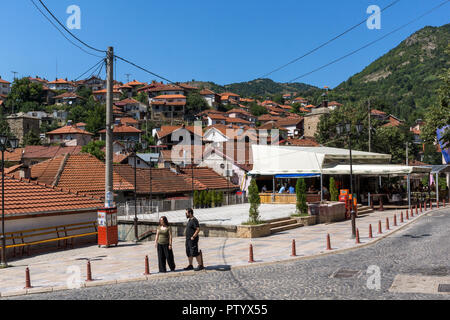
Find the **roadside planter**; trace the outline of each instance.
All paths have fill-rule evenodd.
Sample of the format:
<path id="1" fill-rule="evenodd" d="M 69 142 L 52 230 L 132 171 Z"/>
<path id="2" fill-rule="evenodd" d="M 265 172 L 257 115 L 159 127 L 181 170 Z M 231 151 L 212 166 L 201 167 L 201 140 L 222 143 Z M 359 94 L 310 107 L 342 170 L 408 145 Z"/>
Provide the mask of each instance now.
<path id="1" fill-rule="evenodd" d="M 256 238 L 268 236 L 271 234 L 270 227 L 271 229 L 270 224 L 267 223 L 256 225 L 238 225 L 237 228 L 237 237 L 240 238 Z"/>
<path id="2" fill-rule="evenodd" d="M 308 203 L 308 213 L 312 216 L 316 216 L 316 223 L 329 223 L 333 222 L 342 221 L 346 219 L 345 212 L 345 203 L 337 202 L 323 202 L 325 203 L 318 202 L 313 203 Z"/>

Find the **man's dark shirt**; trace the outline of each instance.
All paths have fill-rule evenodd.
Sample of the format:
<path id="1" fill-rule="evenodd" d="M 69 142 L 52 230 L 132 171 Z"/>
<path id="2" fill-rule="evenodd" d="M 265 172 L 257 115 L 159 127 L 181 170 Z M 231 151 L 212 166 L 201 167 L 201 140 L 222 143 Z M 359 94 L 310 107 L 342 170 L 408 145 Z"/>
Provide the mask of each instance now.
<path id="1" fill-rule="evenodd" d="M 198 220 L 194 217 L 191 219 L 189 219 L 189 220 L 186 227 L 186 239 L 190 239 L 194 234 L 197 228 L 199 228 L 199 224 Z M 198 238 L 197 236 L 196 240 Z"/>

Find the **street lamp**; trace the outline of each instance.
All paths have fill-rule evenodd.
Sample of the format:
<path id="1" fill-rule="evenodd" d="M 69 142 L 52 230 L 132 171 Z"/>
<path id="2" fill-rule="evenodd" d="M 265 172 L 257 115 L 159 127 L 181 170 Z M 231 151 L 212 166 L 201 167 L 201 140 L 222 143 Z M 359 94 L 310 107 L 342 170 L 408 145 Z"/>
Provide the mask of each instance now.
<path id="1" fill-rule="evenodd" d="M 9 143 L 12 149 L 16 149 L 18 147 L 19 141 L 17 138 L 13 137 L 9 138 L 8 136 L 4 135 L 0 135 L 0 147 L 2 155 L 1 162 L 2 184 L 2 234 L 1 238 L 2 246 L 2 258 L 1 267 L 8 267 L 6 256 L 6 246 L 5 227 L 4 204 L 4 153 L 7 149 Z"/>
<path id="2" fill-rule="evenodd" d="M 350 193 L 352 196 L 351 210 L 352 230 L 352 238 L 356 238 L 356 214 L 354 210 L 353 201 L 353 173 L 352 148 L 351 144 L 353 132 L 352 134 L 352 125 L 349 121 L 345 125 L 341 124 L 336 126 L 336 130 L 338 134 L 338 135 L 345 134 L 348 136 L 349 149 L 350 157 Z M 358 134 L 362 131 L 363 127 L 363 125 L 359 123 L 355 124 L 357 134 Z"/>
<path id="3" fill-rule="evenodd" d="M 135 237 L 135 241 L 138 241 L 138 231 L 137 204 L 137 185 L 136 180 L 137 182 L 136 175 L 137 159 L 136 150 L 136 146 L 137 142 L 134 140 L 129 139 L 125 141 L 125 146 L 128 152 L 130 152 L 134 159 L 134 207 L 135 211 L 134 224 Z"/>

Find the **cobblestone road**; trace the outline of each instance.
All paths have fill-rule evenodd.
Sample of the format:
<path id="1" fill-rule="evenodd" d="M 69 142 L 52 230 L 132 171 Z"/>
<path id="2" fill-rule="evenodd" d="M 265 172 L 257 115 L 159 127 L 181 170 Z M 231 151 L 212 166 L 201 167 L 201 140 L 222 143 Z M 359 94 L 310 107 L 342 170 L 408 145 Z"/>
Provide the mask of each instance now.
<path id="1" fill-rule="evenodd" d="M 18 297 L 14 299 L 131 299 L 135 300 L 144 299 L 157 300 L 176 299 L 211 300 L 228 299 L 238 300 L 267 299 L 429 299 L 450 299 L 450 294 L 431 294 L 392 292 L 389 289 L 397 275 L 432 276 L 450 276 L 450 210 L 446 209 L 429 215 L 371 246 L 337 254 L 308 259 L 262 266 L 229 269 L 224 266 L 223 271 L 211 270 L 195 273 L 190 276 L 163 278 L 141 282 L 127 283 L 109 286 L 95 287 Z M 368 279 L 367 268 L 372 265 L 380 266 L 381 274 L 381 290 L 369 290 L 366 284 Z M 340 269 L 345 269 L 360 272 L 352 278 L 337 278 L 332 275 Z"/>

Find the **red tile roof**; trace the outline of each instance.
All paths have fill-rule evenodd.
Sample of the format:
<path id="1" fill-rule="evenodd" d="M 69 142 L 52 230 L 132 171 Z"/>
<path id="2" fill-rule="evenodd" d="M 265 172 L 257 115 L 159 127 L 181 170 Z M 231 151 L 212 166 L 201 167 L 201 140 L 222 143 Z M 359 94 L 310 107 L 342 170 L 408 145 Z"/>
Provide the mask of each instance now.
<path id="1" fill-rule="evenodd" d="M 142 133 L 142 131 L 132 126 L 124 125 L 120 124 L 118 125 L 114 125 L 113 133 Z M 104 130 L 99 131 L 99 133 L 106 133 L 106 129 L 102 129 Z"/>
<path id="2" fill-rule="evenodd" d="M 48 187 L 48 186 L 27 180 L 17 179 L 10 177 L 5 177 L 5 214 L 9 216 L 16 215 L 41 214 L 46 213 L 59 213 L 79 211 L 82 212 L 95 211 L 104 205 L 99 199 L 94 199 L 91 197 L 78 194 L 72 190 Z M 2 201 L 0 197 L 0 203 Z"/>
<path id="3" fill-rule="evenodd" d="M 136 80 L 133 80 L 133 81 L 126 83 L 125 86 L 132 86 L 130 87 L 137 86 L 144 86 L 148 84 L 141 82 L 140 82 Z"/>
<path id="4" fill-rule="evenodd" d="M 50 147 L 42 146 L 27 146 L 24 148 L 23 159 L 49 159 L 66 153 L 73 154 L 80 154 L 82 147 L 80 146 L 67 147 L 55 146 L 48 146 Z"/>
<path id="5" fill-rule="evenodd" d="M 140 104 L 140 102 L 134 99 L 130 98 L 126 98 L 126 99 L 113 103 L 117 106 L 124 106 L 130 104 Z"/>
<path id="6" fill-rule="evenodd" d="M 76 134 L 91 135 L 95 135 L 91 133 L 81 129 L 75 126 L 76 125 L 72 126 L 67 125 L 67 126 L 62 127 L 53 131 L 46 133 L 46 135 L 50 135 L 69 134 Z"/>
<path id="7" fill-rule="evenodd" d="M 174 94 L 176 95 L 161 95 L 154 98 L 152 99 L 186 99 L 186 96 L 182 95 Z"/>
<path id="8" fill-rule="evenodd" d="M 79 154 L 77 155 L 68 155 L 64 162 L 62 157 L 54 158 L 45 163 L 41 163 L 37 165 L 31 167 L 32 171 L 32 179 L 47 181 L 52 181 L 57 185 L 55 186 L 76 191 L 101 198 L 104 198 L 105 188 L 105 167 L 104 163 L 93 156 L 89 154 Z M 116 191 L 123 190 L 133 190 L 133 186 L 120 176 L 114 173 L 113 178 L 114 185 L 112 189 Z M 52 180 L 52 173 L 55 173 L 55 175 Z M 35 166 L 38 166 L 37 169 L 33 170 Z"/>
<path id="9" fill-rule="evenodd" d="M 177 174 L 166 168 L 151 168 L 151 180 L 152 194 L 168 195 L 190 193 L 192 190 L 192 185 L 187 183 L 183 176 L 181 174 Z M 150 194 L 150 169 L 145 169 L 137 168 L 136 172 L 138 179 L 136 179 L 136 188 L 138 194 Z M 134 168 L 127 164 L 121 165 L 114 165 L 114 172 L 124 178 L 130 184 L 134 187 Z"/>
<path id="10" fill-rule="evenodd" d="M 5 150 L 4 156 L 5 156 L 4 160 L 6 161 L 15 162 L 19 162 L 22 160 L 22 156 L 24 151 L 24 148 L 16 148 L 18 149 L 14 149 L 12 152 L 6 151 Z"/>
<path id="11" fill-rule="evenodd" d="M 62 79 L 56 79 L 56 80 L 48 82 L 48 84 L 72 84 L 72 83 L 66 80 Z"/>
<path id="12" fill-rule="evenodd" d="M 84 98 L 74 93 L 68 92 L 66 92 L 62 94 L 54 97 L 54 99 L 73 98 L 74 99 L 84 99 Z"/>
<path id="13" fill-rule="evenodd" d="M 371 114 L 376 115 L 380 115 L 385 116 L 386 114 L 387 113 L 374 109 L 372 109 L 371 112 Z"/>
<path id="14" fill-rule="evenodd" d="M 321 145 L 313 138 L 305 138 L 307 137 L 300 139 L 295 139 L 289 138 L 291 139 L 286 140 L 284 144 L 288 145 L 297 146 L 313 147 L 317 147 Z M 282 144 L 281 141 L 280 144 Z"/>
<path id="15" fill-rule="evenodd" d="M 0 83 L 9 84 L 11 83 L 7 81 L 0 78 Z"/>
<path id="16" fill-rule="evenodd" d="M 161 126 L 160 130 L 156 131 L 157 138 L 160 139 L 164 138 L 166 136 L 171 134 L 175 131 L 181 129 L 185 129 L 192 133 L 194 133 L 195 127 L 193 126 Z M 203 131 L 197 129 L 198 133 L 199 134 L 203 135 Z"/>
<path id="17" fill-rule="evenodd" d="M 220 175 L 210 168 L 204 167 L 198 167 L 193 169 L 193 173 L 194 187 L 195 190 L 235 190 L 239 189 L 239 185 L 235 185 L 224 177 Z M 188 184 L 192 184 L 192 169 L 186 169 L 182 170 L 182 174 Z"/>

